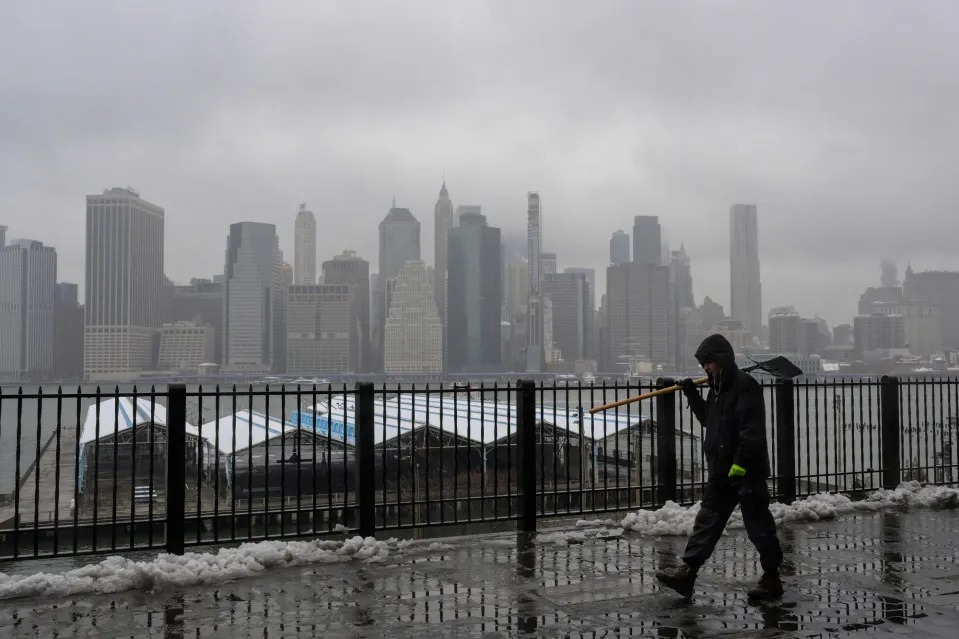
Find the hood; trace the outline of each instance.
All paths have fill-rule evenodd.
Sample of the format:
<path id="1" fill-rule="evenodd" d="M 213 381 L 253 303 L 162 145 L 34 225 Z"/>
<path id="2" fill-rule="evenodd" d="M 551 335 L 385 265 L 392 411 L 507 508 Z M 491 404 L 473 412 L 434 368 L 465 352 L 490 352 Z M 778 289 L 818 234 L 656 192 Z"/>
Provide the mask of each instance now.
<path id="1" fill-rule="evenodd" d="M 708 359 L 715 362 L 721 366 L 724 371 L 730 371 L 736 368 L 735 359 L 735 354 L 732 346 L 726 338 L 719 334 L 714 334 L 705 338 L 696 351 L 695 354 L 697 361 L 701 364 Z"/>

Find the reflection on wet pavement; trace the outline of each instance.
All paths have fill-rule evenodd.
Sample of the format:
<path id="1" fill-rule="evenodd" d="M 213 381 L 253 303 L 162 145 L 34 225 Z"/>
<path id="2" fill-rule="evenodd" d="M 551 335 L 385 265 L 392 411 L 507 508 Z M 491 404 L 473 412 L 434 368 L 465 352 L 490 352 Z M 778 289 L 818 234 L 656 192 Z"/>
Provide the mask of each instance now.
<path id="1" fill-rule="evenodd" d="M 535 535 L 503 534 L 455 538 L 445 550 L 430 550 L 424 543 L 393 552 L 381 563 L 324 564 L 266 571 L 260 577 L 210 587 L 69 597 L 59 601 L 37 598 L 0 602 L 0 627 L 8 636 L 59 637 L 381 637 L 385 636 L 448 637 L 542 636 L 547 637 L 851 637 L 907 634 L 912 637 L 955 637 L 959 626 L 959 511 L 923 511 L 851 517 L 840 521 L 787 526 L 779 530 L 788 559 L 784 571 L 788 594 L 779 602 L 757 605 L 746 601 L 745 590 L 760 577 L 756 554 L 741 530 L 724 537 L 715 555 L 701 572 L 692 602 L 660 590 L 653 576 L 661 568 L 675 565 L 686 539 L 675 537 L 653 539 L 627 533 L 621 538 L 588 540 L 568 546 L 537 542 Z M 65 561 L 3 566 L 5 570 L 62 572 L 78 563 Z"/>

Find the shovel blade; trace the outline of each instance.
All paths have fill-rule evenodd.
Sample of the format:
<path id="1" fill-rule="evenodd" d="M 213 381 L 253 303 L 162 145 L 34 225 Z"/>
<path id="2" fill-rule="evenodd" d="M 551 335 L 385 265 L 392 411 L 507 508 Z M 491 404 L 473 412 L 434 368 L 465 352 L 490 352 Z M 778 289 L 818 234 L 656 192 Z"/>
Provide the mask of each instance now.
<path id="1" fill-rule="evenodd" d="M 758 362 L 750 366 L 745 370 L 760 370 L 780 379 L 791 379 L 803 375 L 803 371 L 785 357 L 778 356 L 762 362 Z"/>

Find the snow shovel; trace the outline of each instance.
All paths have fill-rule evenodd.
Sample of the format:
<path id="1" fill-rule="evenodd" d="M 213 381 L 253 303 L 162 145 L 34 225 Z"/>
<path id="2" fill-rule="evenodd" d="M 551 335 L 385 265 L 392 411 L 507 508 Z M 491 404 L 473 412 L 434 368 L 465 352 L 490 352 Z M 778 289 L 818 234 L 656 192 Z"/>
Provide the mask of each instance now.
<path id="1" fill-rule="evenodd" d="M 802 375 L 803 371 L 783 356 L 778 356 L 762 362 L 754 361 L 752 365 L 742 368 L 743 372 L 763 371 L 779 379 L 790 379 Z M 592 414 L 657 396 L 681 390 L 682 386 L 677 385 L 664 388 L 627 398 L 589 409 L 589 413 Z M 692 379 L 694 384 L 700 385 L 708 382 L 708 377 Z"/>

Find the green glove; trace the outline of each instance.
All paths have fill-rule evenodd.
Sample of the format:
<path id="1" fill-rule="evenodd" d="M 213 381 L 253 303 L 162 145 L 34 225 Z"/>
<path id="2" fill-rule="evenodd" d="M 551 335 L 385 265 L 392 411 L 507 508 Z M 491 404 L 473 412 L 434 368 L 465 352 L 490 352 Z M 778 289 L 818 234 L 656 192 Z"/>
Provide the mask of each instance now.
<path id="1" fill-rule="evenodd" d="M 746 473 L 746 469 L 734 463 L 729 470 L 728 477 L 732 478 L 737 477 L 743 477 Z"/>

